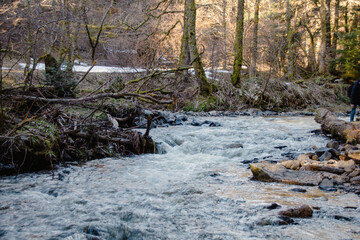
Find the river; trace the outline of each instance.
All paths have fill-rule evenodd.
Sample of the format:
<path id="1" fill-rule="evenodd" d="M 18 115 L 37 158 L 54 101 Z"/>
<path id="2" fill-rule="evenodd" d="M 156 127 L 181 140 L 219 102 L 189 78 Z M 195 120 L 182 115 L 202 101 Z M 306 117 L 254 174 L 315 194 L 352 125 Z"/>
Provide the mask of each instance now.
<path id="1" fill-rule="evenodd" d="M 248 161 L 265 160 L 279 161 L 289 155 L 312 151 L 312 146 L 324 147 L 329 139 L 311 132 L 319 127 L 311 117 L 217 117 L 208 119 L 220 123 L 222 127 L 195 127 L 190 125 L 151 129 L 151 136 L 161 144 L 162 154 L 145 155 L 115 159 L 102 159 L 89 162 L 83 166 L 70 166 L 61 168 L 55 171 L 54 178 L 50 172 L 23 174 L 16 177 L 0 177 L 0 239 L 255 239 L 360 239 L 360 197 L 352 193 L 334 192 L 324 192 L 315 187 L 308 187 L 252 181 Z M 278 211 L 307 203 L 314 208 L 313 218 L 295 219 L 293 224 L 284 225 L 278 215 Z M 268 208 L 274 202 L 282 207 L 272 210 Z M 293 190 L 301 187 L 301 192 Z"/>

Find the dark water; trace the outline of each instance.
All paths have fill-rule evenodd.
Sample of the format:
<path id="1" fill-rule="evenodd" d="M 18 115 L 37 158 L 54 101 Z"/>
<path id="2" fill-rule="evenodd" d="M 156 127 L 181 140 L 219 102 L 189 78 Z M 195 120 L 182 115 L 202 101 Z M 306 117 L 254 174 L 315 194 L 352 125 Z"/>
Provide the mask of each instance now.
<path id="1" fill-rule="evenodd" d="M 282 160 L 284 153 L 301 153 L 311 151 L 312 146 L 324 147 L 327 139 L 309 132 L 320 127 L 310 118 L 301 117 L 263 118 L 240 117 L 236 118 L 217 118 L 211 119 L 223 124 L 218 128 L 184 126 L 154 129 L 150 132 L 155 140 L 162 143 L 162 149 L 165 154 L 139 156 L 130 158 L 112 159 L 104 159 L 93 161 L 82 167 L 75 166 L 57 170 L 53 179 L 50 173 L 20 175 L 16 178 L 8 177 L 0 178 L 0 239 L 360 239 L 360 199 L 356 194 L 337 192 L 324 192 L 315 187 L 302 187 L 306 192 L 291 191 L 295 186 L 273 183 L 263 183 L 250 180 L 252 175 L 246 163 L 255 159 Z M 313 217 L 309 219 L 295 219 L 294 223 L 287 225 L 277 215 L 278 211 L 303 204 L 308 204 L 315 208 Z M 281 208 L 271 210 L 266 207 L 276 202 Z"/>

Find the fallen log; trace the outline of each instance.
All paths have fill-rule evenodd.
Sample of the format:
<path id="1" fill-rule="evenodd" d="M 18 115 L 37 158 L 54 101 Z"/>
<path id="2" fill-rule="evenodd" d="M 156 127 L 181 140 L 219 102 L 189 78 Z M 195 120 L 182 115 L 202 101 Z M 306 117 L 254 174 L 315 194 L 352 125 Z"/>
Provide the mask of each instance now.
<path id="1" fill-rule="evenodd" d="M 326 109 L 320 109 L 319 112 L 315 118 L 316 122 L 321 124 L 321 128 L 323 132 L 331 134 L 332 137 L 340 141 L 341 141 L 353 144 L 360 143 L 360 122 L 348 122 L 344 120 L 338 118 L 330 111 Z"/>
<path id="2" fill-rule="evenodd" d="M 154 97 L 147 95 L 133 93 L 127 92 L 121 92 L 119 93 L 103 93 L 91 96 L 87 96 L 78 98 L 47 98 L 35 96 L 19 95 L 6 95 L 0 96 L 2 99 L 6 98 L 19 101 L 27 100 L 43 102 L 55 104 L 69 104 L 67 105 L 76 104 L 81 104 L 87 102 L 99 100 L 107 98 L 111 98 L 118 99 L 128 97 L 135 97 L 139 99 L 145 99 L 158 104 L 171 104 L 173 100 L 159 100 Z"/>

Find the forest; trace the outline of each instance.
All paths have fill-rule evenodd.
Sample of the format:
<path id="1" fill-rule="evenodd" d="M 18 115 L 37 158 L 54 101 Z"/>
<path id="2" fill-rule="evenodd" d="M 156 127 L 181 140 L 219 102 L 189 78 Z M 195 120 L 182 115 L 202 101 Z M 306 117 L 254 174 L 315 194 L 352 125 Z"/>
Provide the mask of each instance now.
<path id="1" fill-rule="evenodd" d="M 54 163 L 76 159 L 83 161 L 110 156 L 156 152 L 156 147 L 149 134 L 152 125 L 167 121 L 155 110 L 167 110 L 177 112 L 237 111 L 252 108 L 277 112 L 299 110 L 313 111 L 320 106 L 343 112 L 349 102 L 346 92 L 348 84 L 360 78 L 360 4 L 358 0 L 237 0 L 151 0 L 147 1 L 113 0 L 106 1 L 84 0 L 24 0 L 12 1 L 2 0 L 0 10 L 0 143 L 2 169 L 20 172 L 24 169 L 41 169 L 45 166 L 53 168 Z M 138 126 L 147 128 L 145 135 L 135 130 Z M 100 70 L 111 67 L 116 70 L 108 72 Z M 149 109 L 154 112 L 148 115 L 145 109 Z"/>

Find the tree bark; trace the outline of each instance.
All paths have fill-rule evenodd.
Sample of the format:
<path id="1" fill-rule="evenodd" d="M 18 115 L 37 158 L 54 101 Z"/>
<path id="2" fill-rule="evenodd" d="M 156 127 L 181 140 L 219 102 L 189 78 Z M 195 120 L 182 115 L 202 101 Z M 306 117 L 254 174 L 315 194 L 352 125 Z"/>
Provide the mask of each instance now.
<path id="1" fill-rule="evenodd" d="M 253 34 L 253 40 L 252 59 L 250 75 L 251 78 L 255 78 L 256 77 L 258 56 L 258 49 L 257 51 L 258 43 L 258 34 L 259 16 L 260 0 L 256 0 L 255 5 L 254 25 Z"/>
<path id="2" fill-rule="evenodd" d="M 339 16 L 340 0 L 336 0 L 335 4 L 334 21 L 334 25 L 332 41 L 331 52 L 331 58 L 334 59 L 336 58 L 336 53 L 338 36 L 339 26 Z M 329 66 L 329 72 L 333 74 L 337 73 L 336 72 L 336 64 L 333 62 L 331 62 Z"/>
<path id="3" fill-rule="evenodd" d="M 184 21 L 184 26 L 182 42 L 179 65 L 181 67 L 185 67 L 188 65 L 193 65 L 194 67 L 196 80 L 198 81 L 199 89 L 200 87 L 199 93 L 204 96 L 208 96 L 211 93 L 210 86 L 207 80 L 201 59 L 197 48 L 196 33 L 196 7 L 195 0 L 185 0 Z"/>
<path id="4" fill-rule="evenodd" d="M 244 22 L 244 0 L 238 0 L 237 18 L 236 27 L 236 33 L 234 47 L 235 55 L 233 67 L 233 72 L 231 76 L 231 80 L 232 84 L 236 87 L 240 87 L 241 83 L 241 71 L 243 59 L 243 44 Z"/>
<path id="5" fill-rule="evenodd" d="M 227 25 L 226 12 L 227 0 L 223 0 L 223 10 L 222 14 L 223 28 L 223 69 L 226 70 L 227 68 Z"/>
<path id="6" fill-rule="evenodd" d="M 292 17 L 290 1 L 291 0 L 287 0 L 286 7 L 286 14 L 287 34 L 288 52 L 287 57 L 288 63 L 288 67 L 287 76 L 290 81 L 294 80 L 294 61 L 295 61 L 294 57 L 293 46 L 293 33 L 294 29 L 291 26 L 291 21 Z M 296 20 L 297 19 L 293 20 L 296 21 Z"/>
<path id="7" fill-rule="evenodd" d="M 320 10 L 321 32 L 321 46 L 319 56 L 319 72 L 323 74 L 327 73 L 328 72 L 328 68 L 329 52 L 331 45 L 330 16 L 330 5 L 331 1 L 329 0 L 320 0 Z"/>

